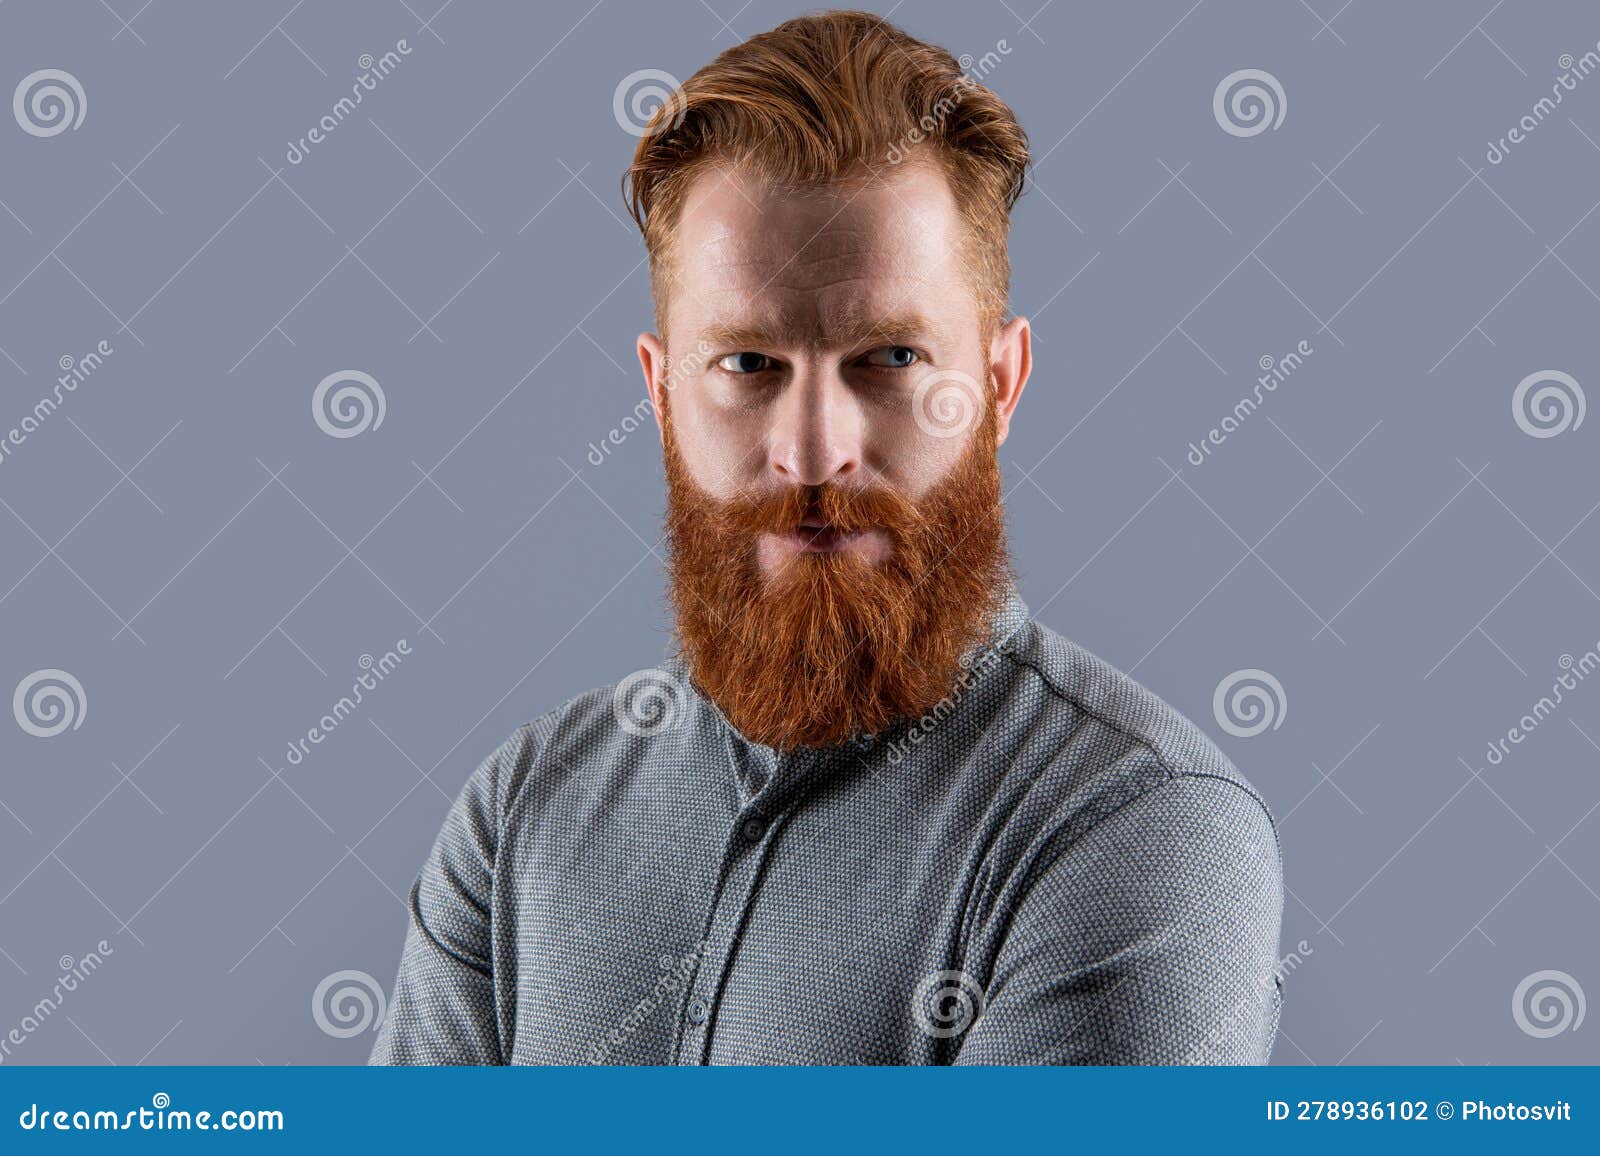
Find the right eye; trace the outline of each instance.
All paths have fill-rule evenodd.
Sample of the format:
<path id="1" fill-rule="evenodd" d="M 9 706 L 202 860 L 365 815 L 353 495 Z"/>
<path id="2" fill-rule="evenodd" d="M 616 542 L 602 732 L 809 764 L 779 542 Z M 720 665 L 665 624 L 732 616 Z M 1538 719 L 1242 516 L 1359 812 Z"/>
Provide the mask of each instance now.
<path id="1" fill-rule="evenodd" d="M 740 375 L 746 375 L 758 373 L 773 368 L 772 359 L 763 354 L 747 351 L 726 355 L 718 361 L 718 367 L 729 373 Z"/>

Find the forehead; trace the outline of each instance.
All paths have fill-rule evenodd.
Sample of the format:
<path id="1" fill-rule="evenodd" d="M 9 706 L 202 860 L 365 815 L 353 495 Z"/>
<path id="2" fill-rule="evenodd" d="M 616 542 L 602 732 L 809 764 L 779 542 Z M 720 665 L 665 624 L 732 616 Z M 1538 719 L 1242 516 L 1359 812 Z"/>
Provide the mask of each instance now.
<path id="1" fill-rule="evenodd" d="M 668 301 L 669 327 L 676 331 L 739 326 L 778 330 L 797 337 L 821 340 L 832 330 L 857 327 L 862 320 L 902 313 L 940 314 L 946 323 L 977 310 L 964 248 L 965 227 L 943 171 L 930 163 L 901 165 L 870 181 L 799 190 L 777 186 L 730 167 L 710 168 L 695 178 L 685 198 L 674 245 L 674 278 Z"/>

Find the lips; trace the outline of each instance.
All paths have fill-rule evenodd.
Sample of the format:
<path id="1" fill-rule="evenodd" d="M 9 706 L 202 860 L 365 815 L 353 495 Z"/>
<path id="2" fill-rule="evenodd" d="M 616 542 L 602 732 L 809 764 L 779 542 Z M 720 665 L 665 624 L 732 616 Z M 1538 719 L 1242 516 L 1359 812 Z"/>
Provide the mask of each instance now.
<path id="1" fill-rule="evenodd" d="M 844 530 L 816 519 L 805 519 L 798 528 L 785 536 L 789 544 L 800 553 L 831 553 L 844 549 L 850 542 L 859 536 L 860 532 Z"/>

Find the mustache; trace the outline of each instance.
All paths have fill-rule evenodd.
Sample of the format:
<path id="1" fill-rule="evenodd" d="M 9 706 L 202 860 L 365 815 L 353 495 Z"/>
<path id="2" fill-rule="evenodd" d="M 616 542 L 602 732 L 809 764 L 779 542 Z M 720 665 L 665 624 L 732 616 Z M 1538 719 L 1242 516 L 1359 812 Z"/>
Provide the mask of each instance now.
<path id="1" fill-rule="evenodd" d="M 898 490 L 884 484 L 847 485 L 831 482 L 818 485 L 794 485 L 778 491 L 741 495 L 725 501 L 711 503 L 707 512 L 714 527 L 726 534 L 789 534 L 801 531 L 804 523 L 823 524 L 845 533 L 880 529 L 899 540 L 923 531 L 929 519 L 918 505 Z"/>

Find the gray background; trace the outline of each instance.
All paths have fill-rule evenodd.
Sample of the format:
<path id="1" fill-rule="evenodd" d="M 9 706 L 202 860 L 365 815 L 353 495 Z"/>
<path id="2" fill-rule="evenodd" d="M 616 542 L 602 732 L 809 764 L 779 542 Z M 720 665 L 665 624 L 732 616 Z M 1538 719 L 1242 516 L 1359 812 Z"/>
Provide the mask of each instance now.
<path id="1" fill-rule="evenodd" d="M 361 1062 L 373 1037 L 327 1035 L 311 1011 L 318 982 L 345 969 L 391 981 L 406 923 L 402 900 L 453 795 L 476 762 L 517 726 L 582 690 L 657 663 L 668 640 L 659 547 L 660 467 L 654 428 L 638 430 L 593 465 L 589 447 L 623 425 L 641 393 L 631 342 L 650 321 L 644 251 L 621 206 L 617 180 L 634 143 L 612 111 L 622 77 L 650 67 L 684 78 L 722 48 L 797 12 L 784 2 L 473 4 L 415 0 L 250 5 L 12 0 L 0 6 L 0 98 L 35 69 L 65 68 L 88 98 L 79 129 L 31 137 L 0 107 L 0 430 L 50 392 L 58 361 L 110 340 L 114 354 L 0 465 L 0 701 L 35 670 L 67 669 L 86 692 L 80 727 L 38 739 L 0 711 L 0 1035 L 53 990 L 59 961 L 107 940 L 114 953 L 7 1062 Z M 986 80 L 1014 106 L 1035 145 L 1036 177 L 1014 216 L 1015 309 L 1035 319 L 1036 370 L 1003 460 L 1022 592 L 1040 619 L 1135 675 L 1213 733 L 1273 804 L 1286 850 L 1288 993 L 1276 1063 L 1595 1062 L 1600 1023 L 1537 1039 L 1519 1028 L 1511 1004 L 1523 977 L 1553 968 L 1600 994 L 1600 677 L 1586 683 L 1498 767 L 1484 754 L 1600 636 L 1599 416 L 1554 438 L 1528 437 L 1512 418 L 1511 392 L 1531 372 L 1561 369 L 1593 389 L 1600 300 L 1600 77 L 1588 78 L 1498 166 L 1484 152 L 1552 89 L 1561 53 L 1583 54 L 1600 36 L 1600 12 L 1584 3 L 970 3 L 902 2 L 893 18 L 959 54 L 996 54 Z M 1287 96 L 1282 126 L 1245 139 L 1221 131 L 1211 104 L 1219 80 L 1245 67 L 1272 72 Z M 387 398 L 382 427 L 335 439 L 311 420 L 316 383 L 345 368 L 373 374 Z M 1213 689 L 1241 668 L 1267 669 L 1285 688 L 1278 728 L 1238 739 L 1215 724 Z M 1315 353 L 1199 468 L 1185 454 L 1250 391 L 1261 356 L 1286 354 L 1305 338 Z M 285 150 L 351 89 L 362 53 L 382 54 L 404 36 L 413 51 L 299 166 Z M 298 767 L 285 752 L 400 637 L 413 653 Z"/>

